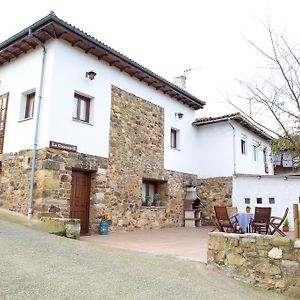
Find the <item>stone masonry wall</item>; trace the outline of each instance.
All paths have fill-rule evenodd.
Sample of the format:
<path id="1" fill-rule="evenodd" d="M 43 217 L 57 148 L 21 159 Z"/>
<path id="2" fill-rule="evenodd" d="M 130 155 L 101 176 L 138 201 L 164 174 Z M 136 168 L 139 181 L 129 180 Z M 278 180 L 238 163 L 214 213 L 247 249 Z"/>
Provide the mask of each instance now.
<path id="1" fill-rule="evenodd" d="M 136 228 L 158 228 L 166 226 L 181 226 L 183 223 L 183 200 L 185 195 L 184 187 L 188 182 L 190 178 L 197 178 L 192 175 L 164 170 L 164 109 L 116 87 L 112 87 L 112 105 L 111 112 L 110 145 L 109 167 L 107 171 L 107 183 L 109 187 L 104 203 L 103 213 L 108 215 L 112 222 L 111 227 L 112 230 L 132 230 Z M 143 179 L 148 179 L 156 181 L 158 185 L 159 194 L 162 202 L 162 206 L 157 208 L 148 208 L 142 206 L 142 183 Z"/>
<path id="2" fill-rule="evenodd" d="M 37 151 L 35 182 L 33 198 L 34 216 L 39 217 L 48 215 L 58 217 L 69 217 L 72 174 L 73 168 L 92 172 L 91 194 L 92 198 L 92 203 L 97 203 L 96 199 L 99 192 L 104 193 L 106 188 L 106 176 L 102 174 L 106 172 L 107 164 L 107 159 L 94 156 L 48 148 L 45 148 Z M 26 150 L 15 153 L 10 153 L 1 155 L 2 167 L 1 192 L 0 199 L 0 206 L 7 209 L 25 214 L 27 213 L 29 202 L 29 189 L 30 185 L 32 150 Z"/>
<path id="3" fill-rule="evenodd" d="M 217 178 L 197 179 L 197 193 L 201 200 L 202 207 L 201 209 L 205 225 L 215 225 L 215 220 L 214 206 L 232 206 L 232 177 L 215 177 Z"/>
<path id="4" fill-rule="evenodd" d="M 237 234 L 216 232 L 209 234 L 208 251 L 208 266 L 218 270 L 230 276 L 248 283 L 268 289 L 287 294 L 297 299 L 300 299 L 300 240 L 295 241 L 291 239 L 268 235 L 252 234 Z"/>

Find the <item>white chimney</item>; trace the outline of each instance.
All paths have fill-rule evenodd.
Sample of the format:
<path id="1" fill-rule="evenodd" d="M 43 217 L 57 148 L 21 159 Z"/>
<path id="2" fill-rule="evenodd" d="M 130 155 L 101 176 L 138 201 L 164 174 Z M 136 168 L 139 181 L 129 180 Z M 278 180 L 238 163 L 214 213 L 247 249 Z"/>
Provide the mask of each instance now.
<path id="1" fill-rule="evenodd" d="M 185 75 L 182 75 L 180 76 L 175 77 L 172 79 L 172 83 L 176 85 L 180 88 L 184 90 L 186 90 L 186 79 Z"/>

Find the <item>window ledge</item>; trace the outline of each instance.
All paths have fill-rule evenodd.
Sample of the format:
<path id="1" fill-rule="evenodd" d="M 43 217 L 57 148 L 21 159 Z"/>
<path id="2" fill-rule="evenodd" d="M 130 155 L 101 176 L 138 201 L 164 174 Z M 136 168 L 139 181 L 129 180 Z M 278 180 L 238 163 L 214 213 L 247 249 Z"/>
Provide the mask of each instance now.
<path id="1" fill-rule="evenodd" d="M 87 125 L 92 126 L 94 125 L 91 123 L 80 120 L 73 118 L 73 121 L 76 122 Z"/>
<path id="2" fill-rule="evenodd" d="M 182 151 L 178 148 L 170 147 L 170 149 L 178 151 Z"/>
<path id="3" fill-rule="evenodd" d="M 165 206 L 150 206 L 152 207 L 146 206 L 141 206 L 141 210 L 154 210 L 152 211 L 164 209 L 167 207 Z"/>
<path id="4" fill-rule="evenodd" d="M 32 118 L 34 117 L 28 117 L 30 118 L 26 118 L 18 120 L 18 123 L 24 122 L 30 120 L 34 119 Z"/>

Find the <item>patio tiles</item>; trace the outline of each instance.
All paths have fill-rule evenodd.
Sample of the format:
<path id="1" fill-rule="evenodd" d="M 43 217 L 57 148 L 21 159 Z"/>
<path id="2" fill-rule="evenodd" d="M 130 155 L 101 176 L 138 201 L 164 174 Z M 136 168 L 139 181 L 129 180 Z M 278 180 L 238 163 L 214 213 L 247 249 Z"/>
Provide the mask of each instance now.
<path id="1" fill-rule="evenodd" d="M 129 232 L 123 232 L 111 233 L 107 236 L 94 235 L 88 236 L 82 236 L 80 240 L 101 245 L 104 245 L 116 248 L 159 255 L 168 255 L 196 261 L 205 262 L 207 261 L 207 252 L 208 234 L 215 227 L 207 226 L 193 228 L 185 227 L 169 228 L 145 230 L 140 230 Z"/>

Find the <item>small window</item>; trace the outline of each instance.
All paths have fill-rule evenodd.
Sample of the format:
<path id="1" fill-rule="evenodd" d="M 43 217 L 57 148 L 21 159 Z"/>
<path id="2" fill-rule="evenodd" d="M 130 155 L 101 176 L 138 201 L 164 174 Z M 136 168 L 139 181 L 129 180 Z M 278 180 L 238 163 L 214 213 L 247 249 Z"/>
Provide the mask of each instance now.
<path id="1" fill-rule="evenodd" d="M 171 143 L 170 141 L 171 148 L 175 149 L 179 149 L 179 130 L 172 128 L 171 129 Z"/>
<path id="2" fill-rule="evenodd" d="M 25 119 L 34 117 L 33 116 L 34 110 L 35 93 L 36 92 L 32 92 L 32 93 L 26 95 L 25 110 L 24 117 Z"/>
<path id="3" fill-rule="evenodd" d="M 262 198 L 256 198 L 257 202 L 257 204 L 262 204 Z"/>
<path id="4" fill-rule="evenodd" d="M 253 157 L 254 161 L 258 161 L 258 148 L 257 144 L 253 144 Z"/>
<path id="5" fill-rule="evenodd" d="M 148 181 L 143 181 L 142 186 L 142 205 L 145 206 L 147 205 L 147 201 L 150 201 L 152 206 L 153 204 L 154 206 L 154 197 L 157 192 L 157 184 L 156 182 Z"/>
<path id="6" fill-rule="evenodd" d="M 242 135 L 241 140 L 241 153 L 245 155 L 246 155 L 246 145 L 247 147 L 246 140 L 246 136 L 244 135 Z"/>
<path id="7" fill-rule="evenodd" d="M 89 98 L 76 93 L 74 94 L 73 107 L 73 120 L 77 120 L 89 123 L 90 109 L 90 103 L 91 99 Z"/>
<path id="8" fill-rule="evenodd" d="M 245 204 L 250 204 L 250 198 L 244 198 L 245 202 Z"/>
<path id="9" fill-rule="evenodd" d="M 275 204 L 275 198 L 274 197 L 270 197 L 269 200 L 269 204 Z"/>

